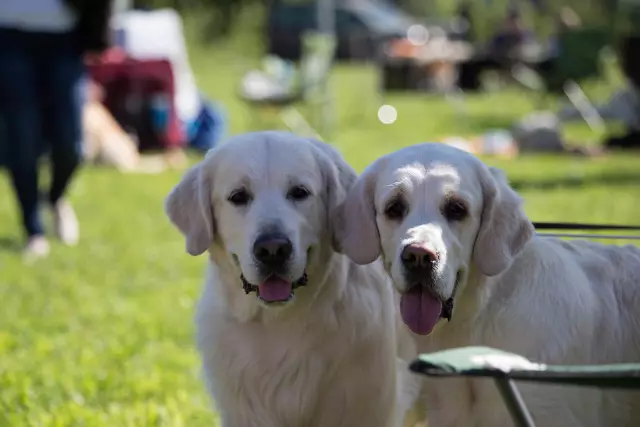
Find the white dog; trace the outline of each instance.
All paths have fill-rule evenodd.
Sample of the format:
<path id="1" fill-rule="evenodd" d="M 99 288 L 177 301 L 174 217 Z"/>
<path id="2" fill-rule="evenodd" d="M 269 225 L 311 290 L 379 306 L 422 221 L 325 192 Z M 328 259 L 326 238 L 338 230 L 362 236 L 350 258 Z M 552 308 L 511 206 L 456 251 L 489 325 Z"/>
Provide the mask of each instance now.
<path id="1" fill-rule="evenodd" d="M 401 312 L 404 322 L 415 335 L 421 353 L 471 345 L 485 345 L 521 354 L 535 361 L 556 364 L 596 364 L 640 361 L 640 250 L 634 246 L 617 247 L 582 241 L 570 242 L 536 236 L 532 224 L 523 211 L 520 197 L 510 188 L 501 172 L 487 166 L 470 154 L 442 144 L 420 144 L 382 157 L 366 169 L 336 212 L 338 245 L 358 264 L 367 264 L 381 255 L 384 264 L 401 296 Z M 520 388 L 538 426 L 547 427 L 598 427 L 609 425 L 633 427 L 640 425 L 640 393 L 542 385 L 524 385 Z M 455 379 L 444 380 L 426 379 L 424 383 L 429 427 L 499 427 L 514 425 L 492 381 L 485 380 Z"/>
<path id="2" fill-rule="evenodd" d="M 192 168 L 166 199 L 166 211 L 172 222 L 186 236 L 186 249 L 193 256 L 209 251 L 208 275 L 197 315 L 197 338 L 207 384 L 225 427 L 388 427 L 394 424 L 396 393 L 397 372 L 394 293 L 380 264 L 359 266 L 334 251 L 329 212 L 340 203 L 357 175 L 329 145 L 281 132 L 260 132 L 238 136 L 208 153 L 204 161 Z"/>

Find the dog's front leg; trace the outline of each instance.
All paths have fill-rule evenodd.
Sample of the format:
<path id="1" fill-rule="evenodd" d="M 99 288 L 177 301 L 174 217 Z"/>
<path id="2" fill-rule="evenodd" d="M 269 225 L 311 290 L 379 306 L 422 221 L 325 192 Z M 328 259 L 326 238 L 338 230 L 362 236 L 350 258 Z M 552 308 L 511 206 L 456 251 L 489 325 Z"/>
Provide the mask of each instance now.
<path id="1" fill-rule="evenodd" d="M 396 409 L 394 427 L 414 427 L 417 423 L 425 421 L 425 418 L 419 400 L 422 389 L 423 378 L 409 371 L 407 362 L 401 358 L 397 358 L 397 386 Z"/>

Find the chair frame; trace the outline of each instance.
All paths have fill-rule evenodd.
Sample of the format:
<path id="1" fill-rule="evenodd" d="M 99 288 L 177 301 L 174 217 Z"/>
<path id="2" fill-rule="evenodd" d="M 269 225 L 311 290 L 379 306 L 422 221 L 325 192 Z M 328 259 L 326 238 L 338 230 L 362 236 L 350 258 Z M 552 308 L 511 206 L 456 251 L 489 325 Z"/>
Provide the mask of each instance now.
<path id="1" fill-rule="evenodd" d="M 613 389 L 640 390 L 640 364 L 576 365 L 547 365 L 532 362 L 517 354 L 506 352 L 488 347 L 462 347 L 421 355 L 408 368 L 415 373 L 437 378 L 456 377 L 481 377 L 493 379 L 515 424 L 520 427 L 536 427 L 533 419 L 517 387 L 516 381 L 556 384 Z"/>

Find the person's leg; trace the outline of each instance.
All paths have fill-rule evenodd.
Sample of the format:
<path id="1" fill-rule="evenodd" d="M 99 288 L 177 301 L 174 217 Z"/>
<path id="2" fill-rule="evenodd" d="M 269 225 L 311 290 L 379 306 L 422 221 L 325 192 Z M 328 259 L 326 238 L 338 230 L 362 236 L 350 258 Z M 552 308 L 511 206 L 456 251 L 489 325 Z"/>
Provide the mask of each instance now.
<path id="1" fill-rule="evenodd" d="M 44 82 L 44 90 L 47 96 L 48 102 L 44 111 L 46 134 L 50 144 L 50 155 L 52 171 L 51 187 L 49 193 L 49 201 L 53 209 L 55 231 L 63 242 L 67 244 L 75 244 L 79 236 L 78 224 L 74 211 L 64 197 L 66 191 L 82 160 L 82 112 L 86 90 L 86 74 L 81 55 L 74 50 L 68 37 L 60 36 L 58 54 L 49 58 L 49 67 L 45 71 Z"/>
<path id="2" fill-rule="evenodd" d="M 39 214 L 38 191 L 38 159 L 42 145 L 38 95 L 37 89 L 35 64 L 30 56 L 28 47 L 29 43 L 25 34 L 0 29 L 0 116 L 4 122 L 6 134 L 6 149 L 8 168 L 15 193 L 21 209 L 22 222 L 28 238 L 27 251 L 34 251 L 34 255 L 43 255 L 49 250 L 43 235 L 43 229 Z"/>

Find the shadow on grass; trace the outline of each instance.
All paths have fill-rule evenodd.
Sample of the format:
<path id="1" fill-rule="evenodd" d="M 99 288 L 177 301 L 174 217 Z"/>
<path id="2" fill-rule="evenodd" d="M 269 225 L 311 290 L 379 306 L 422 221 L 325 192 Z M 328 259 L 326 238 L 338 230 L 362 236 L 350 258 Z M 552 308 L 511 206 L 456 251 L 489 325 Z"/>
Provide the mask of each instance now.
<path id="1" fill-rule="evenodd" d="M 609 185 L 613 186 L 617 185 L 640 184 L 640 171 L 632 173 L 628 172 L 609 172 L 598 174 L 591 174 L 581 177 L 558 177 L 545 180 L 526 180 L 522 179 L 510 181 L 510 185 L 517 190 L 543 190 L 559 188 L 578 188 L 593 185 Z"/>
<path id="2" fill-rule="evenodd" d="M 14 239 L 7 237 L 0 237 L 0 251 L 15 252 L 19 251 L 21 249 L 20 247 L 20 243 L 15 239 Z"/>

